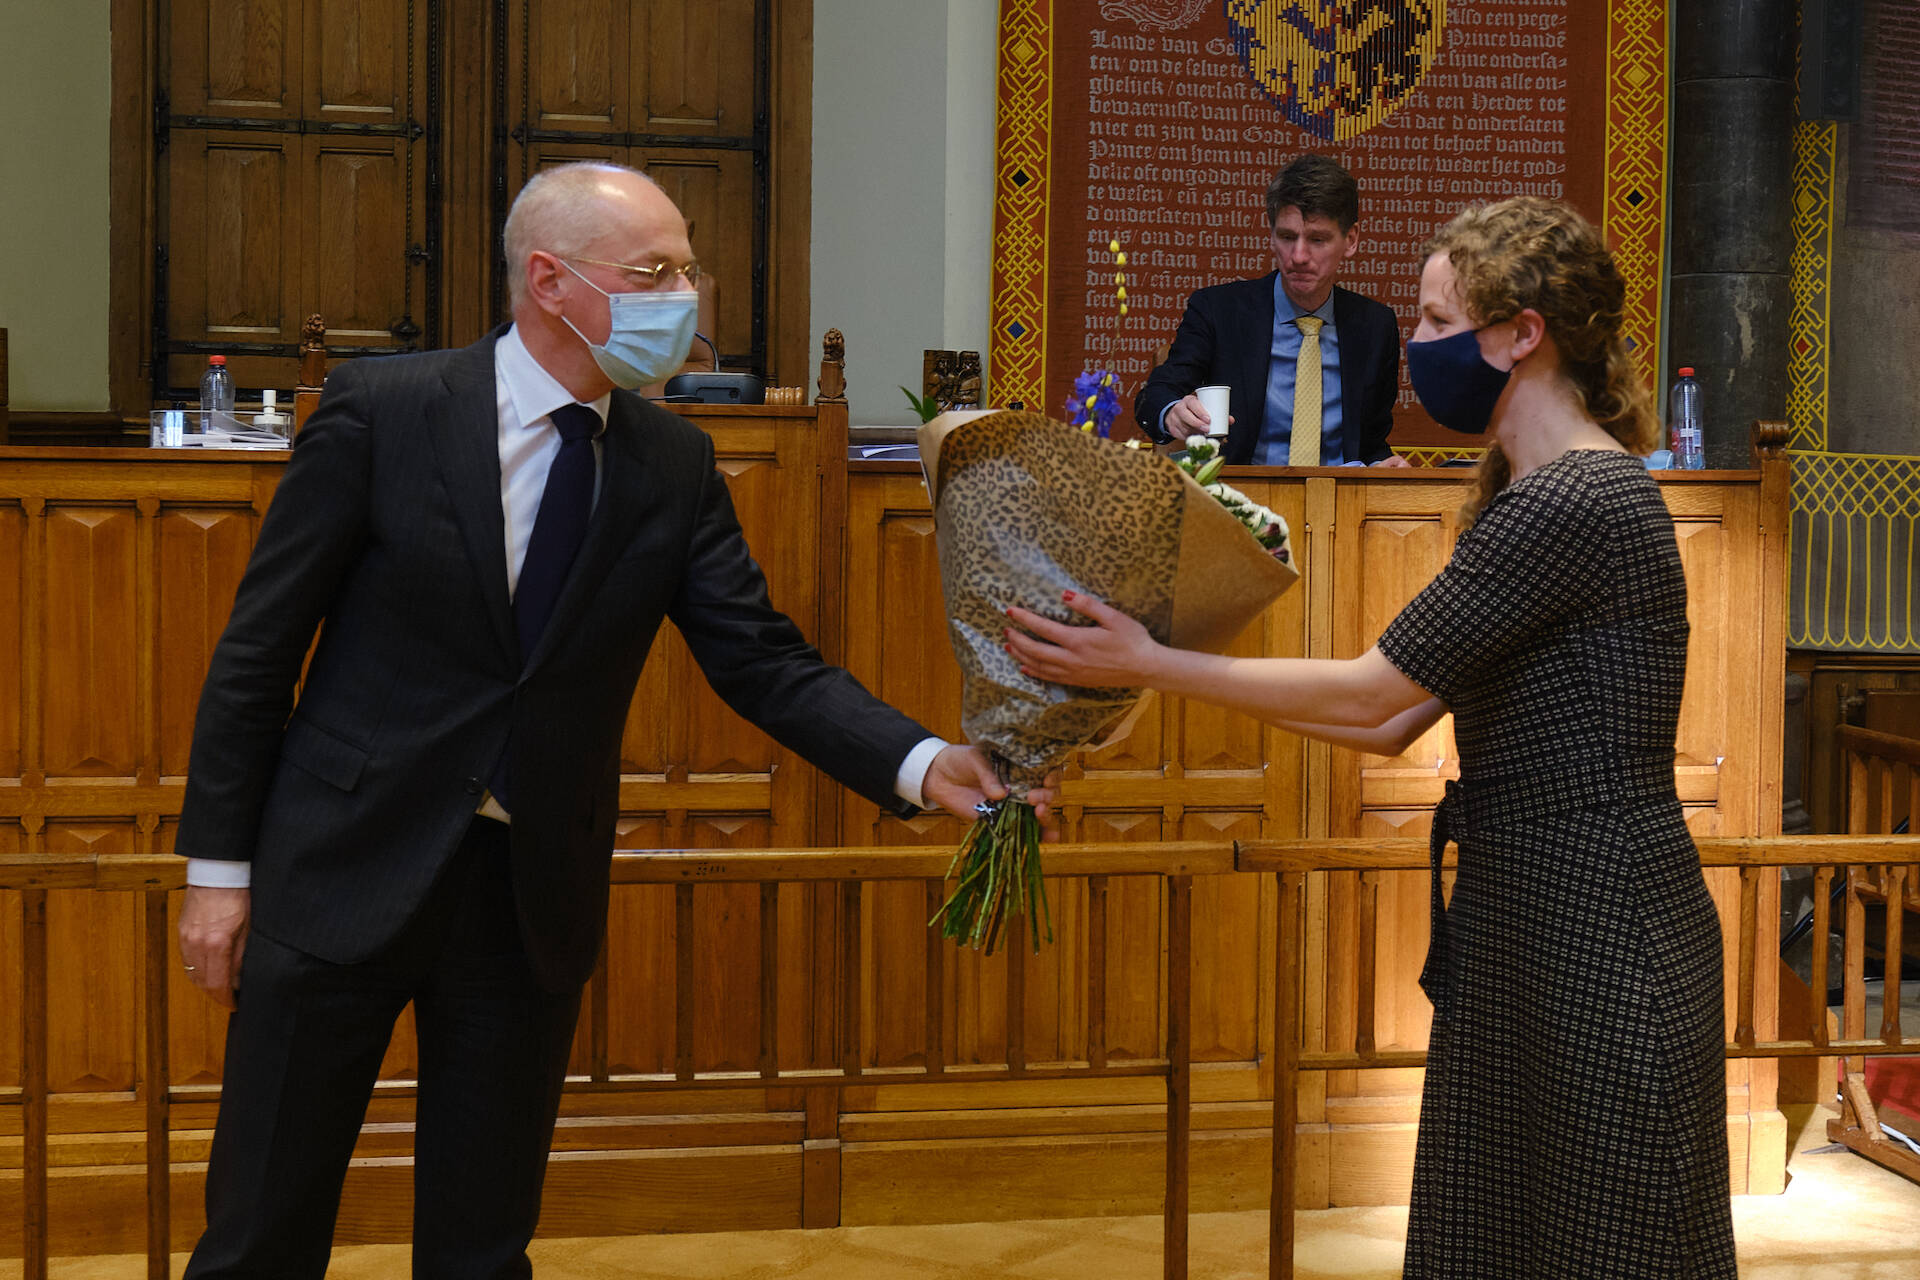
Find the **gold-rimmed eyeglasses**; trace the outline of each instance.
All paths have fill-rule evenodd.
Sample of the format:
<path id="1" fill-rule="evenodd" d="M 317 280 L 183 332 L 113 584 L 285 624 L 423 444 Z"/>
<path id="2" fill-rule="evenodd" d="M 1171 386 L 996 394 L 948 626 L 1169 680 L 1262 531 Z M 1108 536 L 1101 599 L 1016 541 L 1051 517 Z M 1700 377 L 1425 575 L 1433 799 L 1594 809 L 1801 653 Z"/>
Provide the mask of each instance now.
<path id="1" fill-rule="evenodd" d="M 664 261 L 648 266 L 596 259 L 582 256 L 569 256 L 569 261 L 607 267 L 626 273 L 631 283 L 642 289 L 659 289 L 667 277 L 677 275 L 686 281 L 689 286 L 697 288 L 701 275 L 701 265 L 693 259 L 677 266 Z"/>

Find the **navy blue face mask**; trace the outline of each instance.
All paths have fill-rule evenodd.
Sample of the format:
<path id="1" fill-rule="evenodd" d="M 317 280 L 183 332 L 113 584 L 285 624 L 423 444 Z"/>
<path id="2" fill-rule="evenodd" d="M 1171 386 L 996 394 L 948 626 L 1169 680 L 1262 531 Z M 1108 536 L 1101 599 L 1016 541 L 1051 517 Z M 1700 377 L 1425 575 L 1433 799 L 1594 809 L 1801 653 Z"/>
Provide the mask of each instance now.
<path id="1" fill-rule="evenodd" d="M 1418 398 L 1435 421 L 1452 430 L 1466 434 L 1479 434 L 1487 428 L 1494 408 L 1512 373 L 1487 363 L 1476 340 L 1479 330 L 1465 330 L 1443 338 L 1406 344 L 1409 377 Z"/>

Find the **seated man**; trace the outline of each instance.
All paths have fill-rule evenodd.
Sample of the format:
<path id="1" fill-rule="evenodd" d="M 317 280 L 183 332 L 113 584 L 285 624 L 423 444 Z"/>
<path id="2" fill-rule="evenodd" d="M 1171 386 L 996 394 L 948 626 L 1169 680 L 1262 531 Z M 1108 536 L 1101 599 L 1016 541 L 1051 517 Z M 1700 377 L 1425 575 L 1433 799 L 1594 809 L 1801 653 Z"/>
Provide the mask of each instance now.
<path id="1" fill-rule="evenodd" d="M 1330 158 L 1307 153 L 1285 167 L 1268 188 L 1265 205 L 1278 270 L 1264 277 L 1205 288 L 1192 295 L 1166 361 L 1154 369 L 1135 400 L 1136 420 L 1149 437 L 1163 444 L 1228 427 L 1224 452 L 1228 463 L 1301 466 L 1355 464 L 1406 465 L 1386 445 L 1398 386 L 1400 340 L 1396 317 L 1389 307 L 1334 285 L 1336 274 L 1357 248 L 1358 189 L 1353 177 Z M 1230 387 L 1230 424 L 1213 425 L 1194 390 L 1219 383 Z"/>

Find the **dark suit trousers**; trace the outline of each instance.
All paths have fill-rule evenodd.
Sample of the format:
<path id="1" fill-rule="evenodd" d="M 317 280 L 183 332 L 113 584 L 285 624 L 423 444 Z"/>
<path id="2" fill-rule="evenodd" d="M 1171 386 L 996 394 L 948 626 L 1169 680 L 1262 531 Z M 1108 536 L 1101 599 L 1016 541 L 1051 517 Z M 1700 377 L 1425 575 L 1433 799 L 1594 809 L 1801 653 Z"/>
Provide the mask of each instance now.
<path id="1" fill-rule="evenodd" d="M 333 965 L 255 933 L 247 941 L 237 1011 L 229 1021 L 224 1081 L 207 1182 L 208 1226 L 185 1274 L 193 1278 L 322 1277 L 326 1269 L 344 1174 L 396 1019 L 410 1000 L 415 1004 L 420 1058 L 415 1144 L 413 1276 L 441 1280 L 498 1280 L 532 1275 L 524 1249 L 537 1224 L 543 1178 L 581 994 L 556 995 L 538 987 L 524 954 L 510 886 L 507 827 L 478 817 L 416 918 L 387 951 L 361 964 Z"/>

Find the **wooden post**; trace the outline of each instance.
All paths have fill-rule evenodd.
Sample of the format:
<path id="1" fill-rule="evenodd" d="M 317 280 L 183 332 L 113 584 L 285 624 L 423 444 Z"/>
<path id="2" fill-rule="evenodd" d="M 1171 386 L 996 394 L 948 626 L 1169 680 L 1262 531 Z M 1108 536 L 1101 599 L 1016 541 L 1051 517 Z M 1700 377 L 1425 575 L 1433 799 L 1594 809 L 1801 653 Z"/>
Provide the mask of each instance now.
<path id="1" fill-rule="evenodd" d="M 172 953 L 167 906 L 168 892 L 163 889 L 149 889 L 143 895 L 145 934 L 145 1060 L 144 1077 L 147 1174 L 147 1255 L 149 1280 L 170 1280 L 170 1073 L 168 1023 L 168 986 L 172 972 Z"/>
<path id="2" fill-rule="evenodd" d="M 1191 1123 L 1191 937 L 1192 877 L 1186 874 L 1167 877 L 1166 888 L 1168 948 L 1166 1182 L 1163 1241 L 1164 1273 L 1166 1280 L 1186 1280 L 1188 1264 L 1189 1190 Z"/>
<path id="3" fill-rule="evenodd" d="M 327 355 L 325 347 L 326 328 L 321 316 L 313 314 L 304 322 L 300 349 L 299 382 L 295 389 L 294 402 L 294 427 L 296 435 L 319 403 L 326 375 Z"/>
<path id="4" fill-rule="evenodd" d="M 1089 1066 L 1096 1069 L 1105 1067 L 1107 1062 L 1106 1034 L 1107 988 L 1108 878 L 1102 874 L 1088 877 L 1089 942 L 1088 947 L 1088 1014 L 1087 1055 Z"/>
<path id="5" fill-rule="evenodd" d="M 815 405 L 813 453 L 817 478 L 817 528 L 822 531 L 845 531 L 849 516 L 848 442 L 848 407 L 845 391 L 844 337 L 838 329 L 830 329 L 824 334 Z M 846 660 L 847 595 L 846 590 L 847 537 L 835 535 L 816 538 L 816 613 L 811 632 L 813 642 L 826 661 L 842 665 Z M 818 770 L 812 770 L 814 790 L 812 843 L 833 847 L 854 836 L 843 830 L 845 793 L 838 783 Z"/>
<path id="6" fill-rule="evenodd" d="M 695 1048 L 694 911 L 694 884 L 675 885 L 675 939 L 676 1035 L 675 1039 L 676 1075 L 681 1080 L 691 1080 L 696 1070 Z"/>
<path id="7" fill-rule="evenodd" d="M 22 1280 L 48 1280 L 48 1020 L 46 890 L 28 888 L 21 893 L 23 922 L 22 1013 L 23 1148 L 22 1153 Z"/>
<path id="8" fill-rule="evenodd" d="M 1274 1033 L 1272 1172 L 1270 1200 L 1269 1280 L 1293 1280 L 1293 1215 L 1296 1196 L 1294 1148 L 1297 1119 L 1299 994 L 1297 986 L 1302 948 L 1301 928 L 1305 874 L 1285 871 L 1279 874 Z"/>

